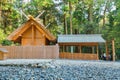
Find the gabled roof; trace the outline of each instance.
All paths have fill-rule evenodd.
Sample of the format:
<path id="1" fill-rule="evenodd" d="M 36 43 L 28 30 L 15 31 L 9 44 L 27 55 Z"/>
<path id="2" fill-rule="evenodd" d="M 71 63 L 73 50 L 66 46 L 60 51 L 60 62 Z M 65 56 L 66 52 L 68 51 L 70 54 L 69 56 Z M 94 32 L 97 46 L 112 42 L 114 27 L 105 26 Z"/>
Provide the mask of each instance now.
<path id="1" fill-rule="evenodd" d="M 9 40 L 15 41 L 19 38 L 21 37 L 22 33 L 24 33 L 33 23 L 35 26 L 40 32 L 41 29 L 43 33 L 44 32 L 47 39 L 51 41 L 54 41 L 56 38 L 47 30 L 43 24 L 39 22 L 34 18 L 31 16 L 30 16 L 28 21 L 24 23 L 21 27 L 18 28 L 10 34 L 7 38 Z"/>
<path id="2" fill-rule="evenodd" d="M 80 34 L 78 35 L 58 35 L 58 43 L 103 43 L 106 41 L 102 38 L 101 34 Z"/>

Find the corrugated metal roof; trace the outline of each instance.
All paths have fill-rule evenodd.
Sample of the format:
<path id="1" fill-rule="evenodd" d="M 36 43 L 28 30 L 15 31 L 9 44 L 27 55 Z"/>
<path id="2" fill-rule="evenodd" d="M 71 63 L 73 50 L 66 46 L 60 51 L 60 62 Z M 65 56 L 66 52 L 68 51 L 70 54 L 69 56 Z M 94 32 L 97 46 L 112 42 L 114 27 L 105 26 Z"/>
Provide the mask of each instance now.
<path id="1" fill-rule="evenodd" d="M 91 42 L 103 43 L 106 41 L 102 38 L 101 34 L 81 34 L 77 35 L 58 35 L 58 43 L 71 43 L 69 42 L 74 43 L 78 43 Z"/>

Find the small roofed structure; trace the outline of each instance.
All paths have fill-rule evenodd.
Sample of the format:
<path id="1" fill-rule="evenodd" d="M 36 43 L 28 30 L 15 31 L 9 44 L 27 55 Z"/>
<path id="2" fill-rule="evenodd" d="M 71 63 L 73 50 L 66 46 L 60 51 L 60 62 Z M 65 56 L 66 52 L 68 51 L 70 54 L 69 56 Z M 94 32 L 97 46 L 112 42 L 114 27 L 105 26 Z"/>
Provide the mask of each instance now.
<path id="1" fill-rule="evenodd" d="M 7 55 L 8 51 L 6 49 L 2 48 L 0 48 L 0 60 L 2 60 L 7 59 Z"/>
<path id="2" fill-rule="evenodd" d="M 59 35 L 58 38 L 58 43 L 60 47 L 60 58 L 71 59 L 77 59 L 92 60 L 98 60 L 98 53 L 99 55 L 98 47 L 100 43 L 105 43 L 105 41 L 102 37 L 101 34 L 80 34 L 76 35 Z"/>
<path id="3" fill-rule="evenodd" d="M 25 22 L 21 27 L 17 28 L 14 32 L 9 35 L 7 39 L 12 41 L 20 43 L 22 46 L 27 45 L 48 45 L 51 43 L 49 42 L 54 42 L 56 39 L 45 27 L 41 22 L 31 16 L 30 15 L 28 21 Z"/>

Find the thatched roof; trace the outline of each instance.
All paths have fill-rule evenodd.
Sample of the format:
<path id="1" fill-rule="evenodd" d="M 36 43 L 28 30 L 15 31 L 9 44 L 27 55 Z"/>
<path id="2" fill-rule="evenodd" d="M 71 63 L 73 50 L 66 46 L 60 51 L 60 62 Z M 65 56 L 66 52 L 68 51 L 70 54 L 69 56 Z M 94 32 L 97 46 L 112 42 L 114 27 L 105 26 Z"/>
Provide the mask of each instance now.
<path id="1" fill-rule="evenodd" d="M 28 29 L 29 29 L 32 24 L 34 24 L 36 28 L 40 31 L 44 32 L 45 35 L 48 40 L 53 41 L 56 39 L 45 27 L 41 22 L 37 21 L 37 19 L 36 19 L 31 16 L 29 16 L 29 20 L 24 23 L 21 27 L 19 27 L 8 36 L 7 39 L 10 40 L 17 42 L 18 40 L 19 39 L 20 39 L 23 33 Z"/>

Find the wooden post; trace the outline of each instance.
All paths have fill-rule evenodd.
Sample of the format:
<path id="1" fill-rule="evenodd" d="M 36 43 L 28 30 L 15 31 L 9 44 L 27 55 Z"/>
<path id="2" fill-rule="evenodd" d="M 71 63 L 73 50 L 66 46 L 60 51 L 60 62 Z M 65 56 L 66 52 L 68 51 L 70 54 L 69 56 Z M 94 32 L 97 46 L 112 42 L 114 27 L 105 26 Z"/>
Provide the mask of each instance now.
<path id="1" fill-rule="evenodd" d="M 92 46 L 92 54 L 94 54 L 95 53 L 94 48 L 94 46 Z"/>
<path id="2" fill-rule="evenodd" d="M 42 45 L 43 51 L 43 58 L 47 57 L 46 56 L 46 50 L 44 45 Z"/>
<path id="3" fill-rule="evenodd" d="M 97 48 L 97 60 L 99 60 L 99 58 L 98 55 L 99 57 L 99 52 L 98 45 L 96 46 Z"/>
<path id="4" fill-rule="evenodd" d="M 106 60 L 108 60 L 108 54 L 109 56 L 108 51 L 108 43 L 107 40 L 105 44 L 106 48 Z"/>
<path id="5" fill-rule="evenodd" d="M 81 46 L 79 46 L 80 52 L 81 53 L 82 53 Z"/>
<path id="6" fill-rule="evenodd" d="M 33 46 L 35 41 L 34 38 L 35 38 L 34 35 L 34 26 L 32 24 L 32 44 Z"/>
<path id="7" fill-rule="evenodd" d="M 112 53 L 113 61 L 115 61 L 115 47 L 114 38 L 112 41 Z"/>
<path id="8" fill-rule="evenodd" d="M 55 48 L 56 51 L 56 55 L 58 55 L 54 58 L 58 59 L 59 57 L 60 51 L 59 50 L 59 46 L 60 45 L 56 44 L 56 50 Z"/>

